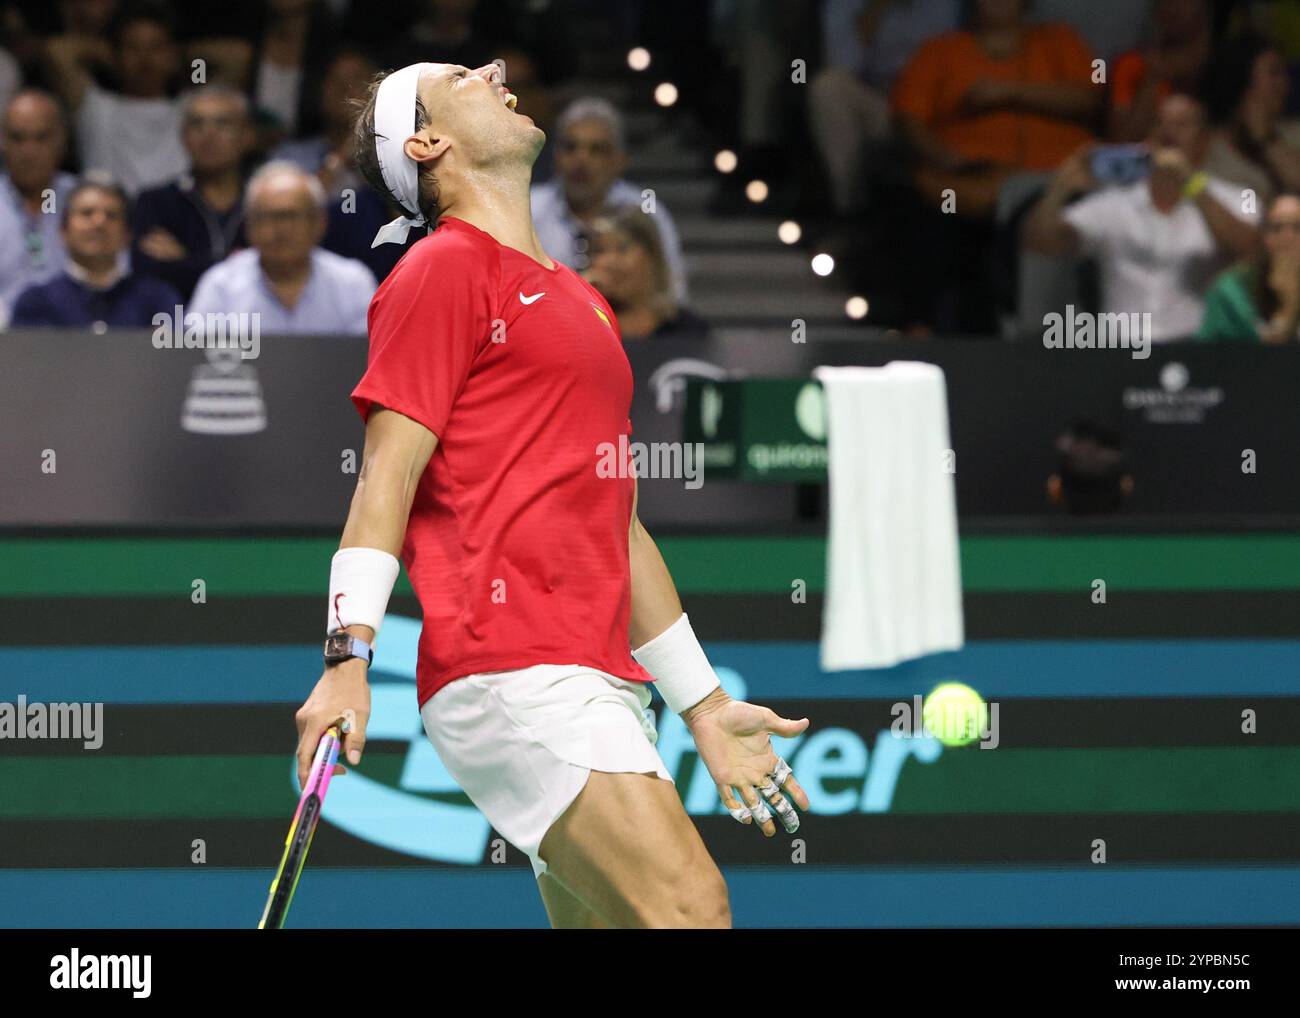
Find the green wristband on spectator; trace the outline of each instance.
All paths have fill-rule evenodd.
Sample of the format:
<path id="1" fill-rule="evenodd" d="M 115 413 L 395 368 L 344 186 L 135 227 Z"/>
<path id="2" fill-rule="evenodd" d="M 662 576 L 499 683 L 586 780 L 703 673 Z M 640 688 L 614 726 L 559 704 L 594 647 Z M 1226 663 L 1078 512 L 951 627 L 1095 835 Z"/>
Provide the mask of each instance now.
<path id="1" fill-rule="evenodd" d="M 1183 188 L 1183 197 L 1194 200 L 1206 187 L 1209 180 L 1208 174 L 1203 171 L 1197 171 L 1189 177 Z"/>

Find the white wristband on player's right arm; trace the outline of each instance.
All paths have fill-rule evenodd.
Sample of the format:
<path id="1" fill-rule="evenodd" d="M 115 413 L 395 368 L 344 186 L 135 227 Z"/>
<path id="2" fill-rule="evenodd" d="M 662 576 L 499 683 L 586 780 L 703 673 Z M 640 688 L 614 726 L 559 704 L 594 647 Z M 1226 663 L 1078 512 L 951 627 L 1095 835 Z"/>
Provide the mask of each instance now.
<path id="1" fill-rule="evenodd" d="M 683 613 L 669 628 L 639 648 L 632 651 L 633 658 L 652 676 L 659 691 L 670 709 L 680 714 L 702 700 L 720 686 L 720 681 L 712 668 L 689 623 L 687 615 Z"/>
<path id="2" fill-rule="evenodd" d="M 400 564 L 396 557 L 382 550 L 362 547 L 339 549 L 332 558 L 326 632 L 354 625 L 368 625 L 378 636 L 390 596 L 400 570 Z"/>

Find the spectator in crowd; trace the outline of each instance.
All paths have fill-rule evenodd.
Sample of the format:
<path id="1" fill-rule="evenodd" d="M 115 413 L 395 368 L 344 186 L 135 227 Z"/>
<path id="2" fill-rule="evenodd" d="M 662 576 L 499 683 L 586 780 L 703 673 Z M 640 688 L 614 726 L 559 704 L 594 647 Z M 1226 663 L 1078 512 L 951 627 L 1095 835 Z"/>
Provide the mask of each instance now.
<path id="1" fill-rule="evenodd" d="M 994 330 L 1002 260 L 996 258 L 995 207 L 1002 185 L 1016 173 L 1053 170 L 1068 153 L 1086 141 L 1101 105 L 1102 89 L 1091 81 L 1091 55 L 1075 30 L 1063 25 L 1029 25 L 1025 19 L 1026 0 L 973 0 L 969 29 L 944 34 L 922 45 L 897 79 L 892 96 L 900 135 L 912 153 L 912 203 L 894 211 L 899 274 L 890 284 L 900 297 L 903 323 L 911 334 L 940 331 L 980 336 Z"/>
<path id="2" fill-rule="evenodd" d="M 670 272 L 664 253 L 661 237 L 651 215 L 632 205 L 609 218 L 597 220 L 594 227 L 591 265 L 586 278 L 606 297 L 616 314 L 621 335 L 624 341 L 673 338 L 702 339 L 708 337 L 709 329 L 704 319 L 678 304 L 673 292 Z"/>
<path id="3" fill-rule="evenodd" d="M 67 129 L 57 102 L 49 93 L 34 89 L 21 90 L 5 108 L 3 134 L 7 171 L 0 175 L 0 326 L 8 317 L 14 301 L 29 286 L 49 279 L 61 272 L 65 258 L 59 216 L 76 181 L 72 175 L 58 170 L 66 151 Z"/>
<path id="4" fill-rule="evenodd" d="M 1217 125 L 1204 165 L 1207 171 L 1230 182 L 1256 191 L 1262 205 L 1267 205 L 1273 194 L 1283 191 L 1300 191 L 1300 123 L 1284 118 L 1289 90 L 1288 68 L 1281 53 L 1275 46 L 1260 36 L 1247 35 L 1231 41 L 1214 61 L 1214 73 L 1207 89 L 1207 104 L 1211 121 Z"/>
<path id="5" fill-rule="evenodd" d="M 601 98 L 576 99 L 560 116 L 556 131 L 555 178 L 531 188 L 531 209 L 538 237 L 550 257 L 578 270 L 586 269 L 590 260 L 590 230 L 595 219 L 628 206 L 640 206 L 643 200 L 642 189 L 620 178 L 627 164 L 623 121 L 611 104 Z M 672 276 L 674 294 L 681 303 L 687 300 L 685 271 L 676 227 L 663 202 L 655 199 L 653 217 L 659 229 Z"/>
<path id="6" fill-rule="evenodd" d="M 57 3 L 44 3 L 39 0 L 30 0 L 26 4 L 9 1 L 0 6 L 0 35 L 21 68 L 23 79 L 30 85 L 49 88 L 46 45 L 49 38 L 59 36 L 75 36 L 87 39 L 95 54 L 95 72 L 111 74 L 112 68 L 110 32 L 119 4 L 118 0 L 63 0 Z"/>
<path id="7" fill-rule="evenodd" d="M 1159 102 L 1175 92 L 1198 96 L 1207 74 L 1214 46 L 1210 0 L 1155 0 L 1150 38 L 1146 47 L 1122 54 L 1114 61 L 1110 74 L 1110 104 L 1108 112 L 1108 136 L 1115 142 L 1136 142 L 1148 137 L 1155 124 Z"/>
<path id="8" fill-rule="evenodd" d="M 1201 340 L 1236 340 L 1275 343 L 1300 341 L 1300 196 L 1288 193 L 1278 196 L 1269 207 L 1265 217 L 1263 245 L 1256 257 L 1224 272 L 1215 282 L 1206 297 L 1205 311 L 1198 335 Z"/>
<path id="9" fill-rule="evenodd" d="M 76 185 L 68 196 L 63 213 L 63 241 L 68 257 L 61 272 L 50 280 L 28 288 L 16 299 L 11 324 L 16 327 L 50 326 L 55 327 L 91 326 L 99 333 L 110 327 L 149 327 L 156 313 L 172 313 L 180 300 L 179 294 L 165 282 L 130 272 L 127 254 L 130 241 L 129 199 L 124 190 L 106 178 L 89 177 Z"/>
<path id="10" fill-rule="evenodd" d="M 377 285 L 374 276 L 364 264 L 319 248 L 326 225 L 326 195 L 318 179 L 290 162 L 271 162 L 259 169 L 250 180 L 246 194 L 247 232 L 252 248 L 237 252 L 208 270 L 198 283 L 186 312 L 201 314 L 258 313 L 262 333 L 334 333 L 365 335 L 369 302 Z"/>
<path id="11" fill-rule="evenodd" d="M 1088 421 L 1079 421 L 1059 436 L 1055 444 L 1058 468 L 1047 480 L 1047 493 L 1052 504 L 1078 515 L 1100 514 L 1120 511 L 1133 492 L 1134 483 L 1119 436 L 1111 430 Z"/>
<path id="12" fill-rule="evenodd" d="M 379 68 L 369 56 L 356 49 L 343 49 L 334 56 L 324 77 L 320 100 L 320 112 L 324 128 L 321 134 L 284 143 L 272 153 L 272 160 L 287 160 L 318 177 L 328 197 L 328 225 L 320 246 L 327 250 L 365 262 L 378 279 L 383 279 L 420 234 L 411 235 L 407 245 L 389 244 L 371 247 L 376 231 L 397 213 L 369 186 L 356 168 L 353 148 L 352 121 L 355 102 L 365 99 L 368 84 Z"/>
<path id="13" fill-rule="evenodd" d="M 253 147 L 254 136 L 247 98 L 241 92 L 224 85 L 210 84 L 188 92 L 182 98 L 182 138 L 190 163 L 190 172 L 164 186 L 147 190 L 138 197 L 135 214 L 136 235 L 135 266 L 141 271 L 165 280 L 188 299 L 202 273 L 244 243 L 243 230 L 244 161 Z"/>
<path id="14" fill-rule="evenodd" d="M 1130 184 L 1095 190 L 1086 148 L 1075 153 L 1059 168 L 1042 198 L 1026 217 L 1022 236 L 1026 245 L 1045 254 L 1081 254 L 1098 259 L 1103 312 L 1151 313 L 1151 339 L 1158 342 L 1194 336 L 1201 321 L 1203 295 L 1214 277 L 1229 262 L 1254 252 L 1258 215 L 1239 190 L 1200 169 L 1208 139 L 1203 108 L 1192 98 L 1173 94 L 1160 103 L 1156 130 L 1150 141 L 1151 169 L 1147 177 Z M 1067 201 L 1082 190 L 1093 192 L 1067 208 Z"/>
<path id="15" fill-rule="evenodd" d="M 76 136 L 83 169 L 106 171 L 132 195 L 148 187 L 162 184 L 186 172 L 188 162 L 181 140 L 181 114 L 178 100 L 171 97 L 171 87 L 179 69 L 179 52 L 166 8 L 145 4 L 127 7 L 116 21 L 111 36 L 111 57 L 121 91 L 109 91 L 95 82 L 90 69 L 97 56 L 97 40 L 79 35 L 51 39 L 47 47 L 51 76 L 69 110 L 75 111 Z"/>
<path id="16" fill-rule="evenodd" d="M 914 0 L 905 4 L 890 0 L 829 0 L 822 8 L 823 47 L 826 67 L 811 80 L 808 93 L 810 125 L 831 185 L 831 195 L 835 211 L 842 214 L 860 212 L 872 155 L 883 160 L 893 128 L 889 96 L 895 80 L 917 48 L 931 38 L 957 29 L 960 10 L 959 0 Z"/>
<path id="17" fill-rule="evenodd" d="M 975 0 L 972 29 L 944 34 L 922 46 L 898 78 L 893 98 L 900 126 L 917 154 L 916 184 L 927 202 L 938 203 L 945 188 L 955 190 L 957 215 L 984 219 L 992 212 L 1001 183 L 1015 170 L 1051 170 L 1088 138 L 1102 102 L 1102 90 L 1092 82 L 1091 54 L 1075 30 L 1063 25 L 1030 25 L 1025 22 L 1026 0 Z"/>
<path id="18" fill-rule="evenodd" d="M 318 98 L 326 68 L 337 46 L 338 30 L 333 6 L 323 0 L 265 0 L 265 19 L 251 54 L 251 89 L 255 108 L 263 135 L 258 150 L 264 152 L 283 139 L 301 134 L 314 134 L 320 130 Z"/>
<path id="19" fill-rule="evenodd" d="M 365 96 L 368 84 L 379 68 L 370 56 L 358 49 L 344 48 L 334 54 L 325 72 L 319 98 L 319 115 L 322 126 L 321 132 L 309 137 L 286 141 L 272 152 L 272 161 L 288 160 L 308 172 L 318 174 L 329 192 L 330 182 L 341 176 L 358 179 L 353 161 L 352 104 Z"/>

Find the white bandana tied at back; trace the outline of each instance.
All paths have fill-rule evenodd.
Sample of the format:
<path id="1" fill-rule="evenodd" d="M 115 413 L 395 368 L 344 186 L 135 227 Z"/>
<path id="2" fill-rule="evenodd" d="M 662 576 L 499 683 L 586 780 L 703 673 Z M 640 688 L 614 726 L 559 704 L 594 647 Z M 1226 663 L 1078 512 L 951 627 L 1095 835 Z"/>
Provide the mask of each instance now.
<path id="1" fill-rule="evenodd" d="M 434 65 L 430 63 L 416 63 L 395 71 L 382 81 L 377 92 L 375 110 L 376 153 L 383 179 L 389 190 L 404 208 L 417 210 L 415 216 L 400 216 L 379 229 L 372 243 L 373 248 L 385 243 L 405 243 L 410 229 L 415 226 L 428 225 L 419 208 L 419 184 L 417 163 L 406 155 L 403 144 L 413 134 L 418 82 L 423 72 Z"/>

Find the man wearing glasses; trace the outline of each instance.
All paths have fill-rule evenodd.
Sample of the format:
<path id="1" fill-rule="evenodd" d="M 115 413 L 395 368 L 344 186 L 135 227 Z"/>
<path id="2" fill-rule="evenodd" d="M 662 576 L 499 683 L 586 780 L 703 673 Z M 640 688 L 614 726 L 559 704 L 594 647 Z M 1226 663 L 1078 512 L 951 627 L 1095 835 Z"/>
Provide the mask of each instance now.
<path id="1" fill-rule="evenodd" d="M 648 207 L 641 187 L 621 178 L 628 163 L 622 118 L 607 100 L 589 97 L 576 100 L 561 114 L 556 127 L 555 178 L 533 186 L 530 194 L 532 217 L 540 242 L 549 255 L 561 263 L 582 272 L 590 265 L 592 225 L 599 218 L 636 204 L 651 213 L 658 230 L 670 272 L 674 295 L 680 305 L 688 300 L 686 276 L 678 231 L 665 205 L 657 199 Z"/>
<path id="2" fill-rule="evenodd" d="M 255 138 L 247 98 L 235 89 L 215 84 L 191 91 L 182 98 L 181 139 L 190 161 L 190 170 L 171 183 L 144 191 L 137 200 L 135 264 L 141 271 L 170 283 L 187 299 L 205 270 L 247 244 L 243 229 L 244 164 Z"/>
<path id="3" fill-rule="evenodd" d="M 210 268 L 199 281 L 185 312 L 201 314 L 258 313 L 262 334 L 327 333 L 366 335 L 368 305 L 377 285 L 373 273 L 362 263 L 319 248 L 326 224 L 326 195 L 318 179 L 290 162 L 270 162 L 257 171 L 250 180 L 246 195 L 246 231 L 251 247 L 234 254 Z"/>

